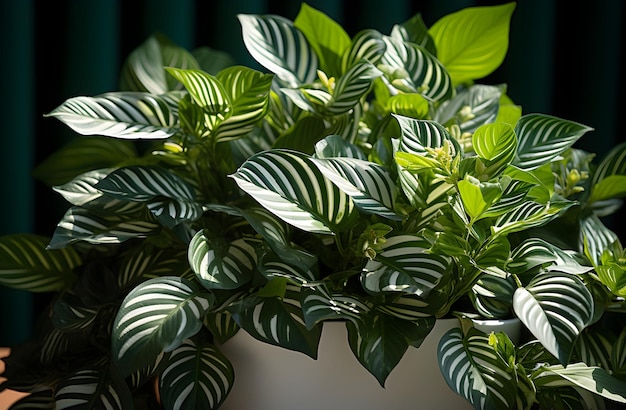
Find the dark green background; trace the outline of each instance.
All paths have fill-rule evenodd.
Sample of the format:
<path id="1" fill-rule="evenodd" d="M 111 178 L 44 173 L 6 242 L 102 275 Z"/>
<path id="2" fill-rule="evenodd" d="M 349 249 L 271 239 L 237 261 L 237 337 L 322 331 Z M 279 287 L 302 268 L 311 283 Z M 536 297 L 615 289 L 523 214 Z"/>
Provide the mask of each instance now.
<path id="1" fill-rule="evenodd" d="M 207 46 L 229 52 L 240 63 L 255 66 L 243 46 L 239 24 L 236 18 L 237 13 L 277 14 L 294 19 L 301 2 L 282 0 L 78 0 L 68 1 L 0 0 L 1 59 L 0 160 L 0 235 L 21 232 L 33 232 L 50 236 L 67 206 L 62 199 L 30 176 L 32 168 L 52 152 L 75 136 L 57 120 L 42 118 L 66 99 L 78 95 L 92 95 L 117 89 L 117 73 L 126 55 L 154 32 L 159 31 L 181 46 L 188 48 Z M 510 97 L 523 107 L 524 113 L 541 112 L 580 122 L 594 128 L 576 146 L 603 155 L 612 145 L 626 140 L 622 125 L 625 114 L 624 93 L 624 42 L 625 2 L 621 0 L 584 1 L 519 0 L 513 16 L 509 52 L 502 67 L 482 82 L 490 84 L 507 83 Z M 362 28 L 374 28 L 388 35 L 393 24 L 404 22 L 419 11 L 429 27 L 441 16 L 465 7 L 501 4 L 507 1 L 435 0 L 410 1 L 406 0 L 309 0 L 308 4 L 324 12 L 343 25 L 351 36 Z M 11 345 L 29 336 L 34 315 L 44 307 L 48 299 L 46 295 L 34 296 L 0 287 L 0 346 Z M 615 230 L 625 214 L 622 210 L 611 222 Z M 624 241 L 623 229 L 618 231 Z"/>

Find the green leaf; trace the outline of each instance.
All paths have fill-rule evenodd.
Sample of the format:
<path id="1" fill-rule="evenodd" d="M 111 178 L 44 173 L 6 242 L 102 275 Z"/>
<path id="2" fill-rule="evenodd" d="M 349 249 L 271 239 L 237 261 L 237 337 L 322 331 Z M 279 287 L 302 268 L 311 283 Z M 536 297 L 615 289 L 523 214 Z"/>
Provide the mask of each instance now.
<path id="1" fill-rule="evenodd" d="M 312 82 L 317 78 L 318 60 L 313 48 L 309 44 L 303 33 L 295 27 L 291 21 L 283 17 L 271 15 L 264 16 L 239 14 L 238 18 L 242 27 L 244 43 L 248 51 L 257 62 L 274 74 L 288 86 L 294 88 Z"/>
<path id="2" fill-rule="evenodd" d="M 580 249 L 584 249 L 585 254 L 596 266 L 601 264 L 601 258 L 604 251 L 613 243 L 619 239 L 616 233 L 612 231 L 605 226 L 597 215 L 592 214 L 588 216 L 580 219 L 580 231 L 578 243 Z"/>
<path id="3" fill-rule="evenodd" d="M 427 148 L 439 148 L 443 146 L 445 141 L 450 141 L 457 152 L 460 150 L 456 141 L 452 138 L 447 130 L 440 124 L 434 121 L 428 120 L 419 120 L 398 115 L 392 115 L 399 123 L 402 132 L 400 145 L 398 151 L 412 153 L 423 155 L 427 155 Z"/>
<path id="4" fill-rule="evenodd" d="M 446 68 L 454 84 L 459 84 L 482 78 L 493 72 L 503 61 L 508 49 L 510 19 L 515 8 L 515 2 L 500 5 L 483 7 L 469 7 L 443 17 L 433 24 L 429 31 L 437 50 L 437 57 Z"/>
<path id="5" fill-rule="evenodd" d="M 299 151 L 305 153 L 312 154 L 316 143 L 323 139 L 328 133 L 325 122 L 322 118 L 315 116 L 303 116 L 288 130 L 277 139 L 271 147 L 275 149 L 287 149 Z"/>
<path id="6" fill-rule="evenodd" d="M 548 274 L 539 274 L 524 288 L 518 288 L 515 292 L 513 299 L 513 306 L 515 313 L 524 324 L 549 352 L 553 354 L 563 366 L 568 363 L 577 338 L 581 331 L 588 326 L 593 318 L 594 307 L 592 295 L 581 280 L 575 275 L 556 272 L 552 272 Z"/>
<path id="7" fill-rule="evenodd" d="M 452 123 L 459 126 L 461 133 L 473 133 L 479 126 L 495 122 L 500 109 L 500 100 L 504 86 L 495 86 L 479 84 L 474 84 L 470 86 L 459 88 L 454 96 L 448 100 L 442 102 L 435 112 L 434 120 L 449 127 Z"/>
<path id="8" fill-rule="evenodd" d="M 146 202 L 148 208 L 159 222 L 165 226 L 172 227 L 183 221 L 193 221 L 198 219 L 203 212 L 202 206 L 195 201 L 195 193 L 190 185 L 186 183 L 183 179 L 168 169 L 160 167 L 136 166 L 130 166 L 113 171 L 94 186 L 113 198 L 138 202 Z"/>
<path id="9" fill-rule="evenodd" d="M 294 287 L 288 285 L 285 297 L 281 300 L 276 297 L 263 298 L 256 296 L 248 297 L 228 308 L 237 324 L 256 339 L 270 344 L 280 346 L 287 349 L 301 352 L 315 359 L 317 355 L 317 349 L 321 335 L 321 327 L 317 326 L 309 330 L 305 327 L 299 293 Z"/>
<path id="10" fill-rule="evenodd" d="M 589 204 L 596 202 L 616 198 L 621 198 L 626 196 L 626 175 L 609 175 L 600 181 L 591 188 L 591 194 L 586 202 Z"/>
<path id="11" fill-rule="evenodd" d="M 386 104 L 387 108 L 391 113 L 413 118 L 418 119 L 427 119 L 429 112 L 429 105 L 427 100 L 419 94 L 398 94 L 389 98 Z"/>
<path id="12" fill-rule="evenodd" d="M 83 264 L 80 257 L 73 249 L 51 250 L 46 250 L 49 239 L 42 236 L 31 234 L 14 234 L 0 237 L 0 285 L 7 286 L 12 288 L 26 290 L 30 292 L 49 292 L 58 291 L 68 288 L 76 279 L 73 269 Z"/>
<path id="13" fill-rule="evenodd" d="M 361 299 L 340 293 L 333 293 L 323 284 L 311 286 L 304 286 L 301 290 L 301 300 L 303 315 L 307 329 L 311 329 L 319 323 L 328 320 L 340 320 L 357 321 L 370 310 L 370 307 L 360 300 Z"/>
<path id="14" fill-rule="evenodd" d="M 382 251 L 377 255 L 375 260 L 368 261 L 364 268 L 361 277 L 361 283 L 366 290 L 372 293 L 395 292 L 405 294 L 412 294 L 423 298 L 427 297 L 429 293 L 449 271 L 452 262 L 445 256 L 428 252 L 430 245 L 418 236 L 406 234 L 389 237 L 382 247 Z"/>
<path id="15" fill-rule="evenodd" d="M 113 369 L 107 369 L 107 367 L 95 367 L 91 368 L 80 369 L 72 373 L 58 384 L 55 394 L 56 409 L 95 408 L 102 408 L 123 410 L 133 407 L 133 398 L 131 392 L 123 378 Z"/>
<path id="16" fill-rule="evenodd" d="M 140 246 L 134 247 L 121 255 L 119 266 L 117 272 L 117 281 L 120 289 L 138 282 L 163 276 L 176 276 L 185 277 L 191 271 L 187 259 L 187 252 L 185 249 L 167 248 L 158 248 L 149 243 L 142 243 Z"/>
<path id="17" fill-rule="evenodd" d="M 122 90 L 147 92 L 154 94 L 163 94 L 169 91 L 179 89 L 181 85 L 166 74 L 164 67 L 175 67 L 183 69 L 196 69 L 200 67 L 193 56 L 183 48 L 178 46 L 161 34 L 151 36 L 142 44 L 129 54 L 123 66 L 120 76 L 120 86 Z"/>
<path id="18" fill-rule="evenodd" d="M 207 289 L 235 289 L 240 287 L 251 280 L 256 267 L 256 252 L 253 246 L 244 239 L 238 239 L 226 244 L 224 239 L 211 235 L 206 229 L 196 232 L 189 245 L 188 256 L 190 265 L 200 281 Z"/>
<path id="19" fill-rule="evenodd" d="M 492 177 L 498 175 L 514 159 L 517 149 L 517 139 L 512 127 L 504 123 L 484 124 L 477 128 L 472 136 L 472 145 L 476 153 L 481 159 L 485 160 L 485 169 L 482 173 Z"/>
<path id="20" fill-rule="evenodd" d="M 392 86 L 402 91 L 418 93 L 430 101 L 446 100 L 452 96 L 454 92 L 450 76 L 439 60 L 423 48 L 413 43 L 399 41 L 391 37 L 384 36 L 383 39 L 386 45 L 386 50 L 381 61 L 386 66 L 393 70 L 392 77 L 388 74 L 388 78 Z"/>
<path id="21" fill-rule="evenodd" d="M 261 261 L 258 267 L 259 272 L 269 280 L 276 278 L 286 278 L 294 283 L 301 284 L 305 284 L 319 279 L 319 274 L 314 268 L 307 263 L 291 263 L 284 261 L 282 254 L 278 254 L 271 252 L 266 252 L 261 259 Z"/>
<path id="22" fill-rule="evenodd" d="M 188 339 L 179 347 L 173 351 L 164 368 L 159 378 L 159 391 L 165 408 L 172 409 L 176 408 L 203 409 L 218 409 L 226 398 L 234 383 L 234 370 L 227 358 L 214 346 L 208 344 L 198 345 L 192 340 Z"/>
<path id="23" fill-rule="evenodd" d="M 473 328 L 469 329 L 468 333 L 464 338 L 460 328 L 455 328 L 448 331 L 440 340 L 437 353 L 440 369 L 449 387 L 455 392 L 463 397 L 479 409 L 488 408 L 516 408 L 517 386 L 514 370 L 508 366 L 508 357 L 502 357 L 490 343 L 490 336 Z"/>
<path id="24" fill-rule="evenodd" d="M 382 75 L 381 71 L 377 69 L 374 65 L 366 61 L 359 61 L 350 67 L 346 73 L 339 78 L 332 93 L 332 98 L 326 105 L 325 110 L 334 115 L 339 115 L 347 113 L 357 105 L 370 89 L 373 81 Z"/>
<path id="25" fill-rule="evenodd" d="M 49 186 L 63 185 L 85 172 L 114 167 L 137 156 L 134 147 L 130 141 L 101 137 L 92 137 L 90 138 L 76 138 L 49 156 L 34 169 L 33 176 Z"/>
<path id="26" fill-rule="evenodd" d="M 330 76 L 338 77 L 342 74 L 341 67 L 341 57 L 351 44 L 351 40 L 349 36 L 341 26 L 322 12 L 312 7 L 305 3 L 302 3 L 299 12 L 294 21 L 294 26 L 304 34 L 310 46 L 315 52 L 319 60 L 319 65 L 320 69 Z"/>
<path id="27" fill-rule="evenodd" d="M 339 232 L 351 226 L 355 216 L 354 203 L 349 196 L 338 189 L 329 179 L 325 177 L 309 157 L 298 152 L 285 150 L 272 150 L 257 154 L 250 158 L 232 175 L 241 189 L 249 194 L 268 210 L 289 224 L 308 232 L 329 233 Z"/>
<path id="28" fill-rule="evenodd" d="M 232 108 L 232 114 L 217 126 L 216 137 L 219 141 L 226 141 L 238 138 L 252 131 L 259 121 L 265 117 L 269 108 L 269 97 L 273 76 L 242 66 L 235 66 L 220 71 L 216 77 L 229 95 Z"/>
<path id="29" fill-rule="evenodd" d="M 365 29 L 357 33 L 352 40 L 350 48 L 345 51 L 342 60 L 342 72 L 346 72 L 351 67 L 359 61 L 368 61 L 377 66 L 383 56 L 386 46 L 381 33 L 372 29 Z"/>
<path id="30" fill-rule="evenodd" d="M 226 52 L 213 49 L 209 47 L 200 47 L 193 50 L 192 53 L 193 57 L 197 60 L 200 69 L 212 75 L 215 75 L 222 70 L 228 67 L 234 66 L 236 63 L 234 58 Z M 168 64 L 167 66 L 172 66 Z"/>
<path id="31" fill-rule="evenodd" d="M 397 194 L 395 183 L 390 173 L 383 167 L 375 163 L 363 160 L 351 158 L 333 158 L 329 159 L 312 159 L 323 174 L 328 178 L 342 191 L 349 195 L 359 209 L 363 212 L 377 215 L 394 220 L 401 220 L 402 216 L 395 213 L 395 198 Z"/>
<path id="32" fill-rule="evenodd" d="M 502 235 L 544 225 L 558 216 L 560 212 L 563 212 L 575 204 L 574 202 L 568 201 L 553 202 L 546 205 L 530 201 L 526 201 L 511 211 L 499 217 L 491 228 L 494 234 Z"/>
<path id="33" fill-rule="evenodd" d="M 468 174 L 465 178 L 457 183 L 458 190 L 465 210 L 472 220 L 476 220 L 491 206 L 494 201 L 498 199 L 502 192 L 499 184 L 489 183 L 482 183 Z"/>
<path id="34" fill-rule="evenodd" d="M 528 114 L 521 117 L 515 127 L 515 133 L 518 139 L 518 143 L 517 154 L 513 164 L 525 170 L 530 170 L 535 169 L 555 159 L 574 144 L 579 138 L 592 129 L 584 125 L 574 122 L 543 114 Z"/>
<path id="35" fill-rule="evenodd" d="M 408 343 L 401 330 L 402 324 L 399 320 L 370 310 L 370 314 L 361 315 L 361 320 L 354 323 L 349 321 L 345 322 L 348 330 L 348 339 L 351 350 L 362 365 L 378 380 L 379 384 L 383 387 L 387 378 L 403 357 L 408 347 Z"/>
<path id="36" fill-rule="evenodd" d="M 50 319 L 54 327 L 64 332 L 83 331 L 88 331 L 95 320 L 99 312 L 98 308 L 82 306 L 81 300 L 67 292 L 54 302 Z"/>
<path id="37" fill-rule="evenodd" d="M 314 157 L 320 159 L 342 157 L 359 159 L 363 160 L 367 159 L 366 156 L 360 148 L 341 137 L 337 135 L 329 135 L 315 144 L 315 153 Z"/>
<path id="38" fill-rule="evenodd" d="M 596 367 L 590 367 L 582 363 L 572 363 L 566 367 L 558 365 L 544 366 L 537 370 L 537 375 L 532 378 L 538 388 L 550 387 L 554 388 L 568 386 L 573 386 L 578 387 L 611 400 L 621 403 L 626 403 L 626 383 L 614 377 L 606 370 Z"/>
<path id="39" fill-rule="evenodd" d="M 177 133 L 177 117 L 167 102 L 159 96 L 138 92 L 112 92 L 93 97 L 78 96 L 69 99 L 45 116 L 56 118 L 81 135 L 100 135 L 123 139 L 165 139 Z"/>
<path id="40" fill-rule="evenodd" d="M 626 143 L 622 143 L 613 147 L 600 162 L 592 177 L 591 186 L 593 187 L 606 178 L 615 175 L 626 175 L 626 160 L 625 156 L 626 150 Z"/>
<path id="41" fill-rule="evenodd" d="M 202 327 L 201 319 L 213 302 L 213 296 L 201 292 L 199 288 L 190 281 L 177 277 L 159 277 L 141 283 L 126 296 L 115 318 L 112 333 L 112 344 L 113 358 L 124 376 L 153 362 L 160 353 L 173 351 L 187 339 L 197 333 Z"/>

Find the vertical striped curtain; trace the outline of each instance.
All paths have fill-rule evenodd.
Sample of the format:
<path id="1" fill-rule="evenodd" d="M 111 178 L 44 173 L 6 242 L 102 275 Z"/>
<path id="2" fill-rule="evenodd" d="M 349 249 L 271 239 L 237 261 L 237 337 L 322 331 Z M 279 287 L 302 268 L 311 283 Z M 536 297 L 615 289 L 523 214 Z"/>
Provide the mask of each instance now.
<path id="1" fill-rule="evenodd" d="M 294 19 L 300 7 L 300 2 L 289 0 L 146 0 L 140 1 L 104 0 L 70 0 L 64 1 L 2 0 L 0 4 L 0 38 L 3 61 L 0 65 L 1 98 L 0 169 L 0 235 L 29 232 L 50 236 L 66 208 L 63 200 L 31 176 L 32 167 L 75 136 L 56 120 L 42 117 L 66 99 L 78 95 L 92 95 L 117 89 L 117 74 L 127 54 L 153 33 L 160 32 L 187 49 L 206 46 L 229 52 L 239 64 L 255 65 L 242 44 L 238 13 L 275 14 Z M 509 53 L 502 67 L 482 82 L 494 84 L 507 83 L 509 94 L 525 113 L 541 112 L 580 122 L 595 129 L 580 141 L 578 147 L 604 154 L 612 146 L 626 139 L 618 121 L 625 109 L 624 96 L 624 33 L 626 6 L 622 0 L 608 0 L 600 2 L 570 2 L 551 0 L 524 0 L 518 2 L 512 21 Z M 420 11 L 427 25 L 432 25 L 439 17 L 465 7 L 501 4 L 508 1 L 441 0 L 308 0 L 309 5 L 324 12 L 343 25 L 351 36 L 362 28 L 374 28 L 389 34 L 393 24 L 403 22 Z M 0 287 L 0 346 L 12 345 L 29 337 L 35 314 L 48 303 L 47 295 L 32 295 Z"/>

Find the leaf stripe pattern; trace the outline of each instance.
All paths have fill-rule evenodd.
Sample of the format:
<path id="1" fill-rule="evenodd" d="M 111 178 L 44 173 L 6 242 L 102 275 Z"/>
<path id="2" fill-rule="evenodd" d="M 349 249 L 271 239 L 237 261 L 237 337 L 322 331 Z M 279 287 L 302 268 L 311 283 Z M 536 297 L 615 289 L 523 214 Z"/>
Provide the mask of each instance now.
<path id="1" fill-rule="evenodd" d="M 72 249 L 46 250 L 49 239 L 42 236 L 29 234 L 9 235 L 0 237 L 0 285 L 35 292 L 45 292 L 61 290 L 70 285 L 75 279 L 73 269 L 82 263 L 78 254 Z"/>
<path id="2" fill-rule="evenodd" d="M 351 67 L 359 61 L 364 60 L 368 61 L 372 64 L 376 65 L 382 59 L 386 46 L 381 33 L 373 29 L 366 29 L 358 32 L 352 40 L 352 43 L 350 48 L 344 55 L 342 60 L 343 72 L 345 72 Z"/>
<path id="3" fill-rule="evenodd" d="M 55 394 L 56 405 L 56 409 L 74 409 L 79 407 L 86 408 L 101 408 L 113 410 L 117 409 L 122 410 L 127 408 L 133 405 L 131 393 L 123 379 L 109 375 L 109 372 L 104 372 L 100 369 L 83 369 L 74 373 L 67 379 L 61 382 Z"/>
<path id="4" fill-rule="evenodd" d="M 159 388 L 165 408 L 178 409 L 206 408 L 211 409 L 218 409 L 230 391 L 234 382 L 234 370 L 227 358 L 215 347 L 211 345 L 197 345 L 193 340 L 188 339 L 178 348 L 173 351 L 159 379 Z"/>
<path id="5" fill-rule="evenodd" d="M 445 67 L 431 54 L 423 48 L 414 43 L 404 42 L 384 35 L 383 39 L 386 44 L 386 50 L 382 60 L 383 63 L 398 70 L 408 73 L 409 78 L 404 78 L 393 81 L 391 85 L 395 85 L 398 81 L 402 84 L 401 88 L 405 88 L 410 92 L 416 92 L 431 101 L 437 101 L 449 98 L 453 93 L 452 81 Z"/>
<path id="6" fill-rule="evenodd" d="M 602 253 L 613 243 L 619 239 L 616 234 L 605 226 L 597 215 L 593 214 L 580 220 L 579 246 L 580 250 L 584 249 L 586 253 L 595 265 L 600 265 Z"/>
<path id="7" fill-rule="evenodd" d="M 537 227 L 545 224 L 558 216 L 558 212 L 573 205 L 573 202 L 555 203 L 550 203 L 546 205 L 531 201 L 527 201 L 498 218 L 492 227 L 492 233 L 502 235 L 533 227 Z"/>
<path id="8" fill-rule="evenodd" d="M 332 294 L 324 284 L 314 286 L 303 286 L 301 292 L 301 304 L 304 317 L 307 328 L 310 329 L 318 323 L 324 320 L 344 319 L 354 322 L 358 321 L 362 315 L 372 309 L 357 298 L 342 294 Z"/>
<path id="9" fill-rule="evenodd" d="M 476 329 L 470 329 L 464 340 L 461 328 L 455 328 L 447 332 L 440 341 L 438 347 L 438 359 L 440 368 L 446 382 L 451 389 L 474 405 L 474 408 L 515 408 L 517 387 L 505 363 L 498 357 L 489 343 L 489 337 Z"/>
<path id="10" fill-rule="evenodd" d="M 248 159 L 232 176 L 241 189 L 253 197 L 264 207 L 287 223 L 308 232 L 332 233 L 350 224 L 354 211 L 354 204 L 350 197 L 341 191 L 327 178 L 321 172 L 308 156 L 294 151 L 282 150 L 273 150 L 260 153 Z"/>
<path id="11" fill-rule="evenodd" d="M 187 200 L 193 200 L 195 196 L 192 190 L 185 181 L 172 172 L 164 168 L 156 167 L 147 167 L 131 166 L 119 169 L 111 173 L 98 183 L 96 184 L 96 188 L 111 195 L 136 201 L 146 201 L 158 196 L 164 196 L 170 198 L 181 198 Z"/>
<path id="12" fill-rule="evenodd" d="M 172 68 L 167 68 L 168 72 L 183 84 L 191 96 L 194 102 L 204 110 L 208 114 L 225 116 L 231 111 L 231 102 L 222 84 L 213 76 L 199 69 L 187 69 L 187 70 Z"/>
<path id="13" fill-rule="evenodd" d="M 194 235 L 188 247 L 188 258 L 190 266 L 204 287 L 208 289 L 235 289 L 240 287 L 251 279 L 257 264 L 255 248 L 245 240 L 240 238 L 227 244 L 214 244 L 205 230 L 201 230 Z"/>
<path id="14" fill-rule="evenodd" d="M 626 143 L 621 143 L 611 149 L 607 155 L 602 160 L 595 171 L 593 173 L 591 186 L 594 186 L 607 177 L 613 175 L 626 175 Z"/>
<path id="15" fill-rule="evenodd" d="M 367 291 L 376 293 L 387 292 L 399 292 L 424 297 L 437 285 L 442 277 L 448 272 L 450 265 L 450 260 L 444 256 L 428 253 L 429 245 L 417 236 L 411 235 L 398 235 L 387 239 L 382 251 L 377 255 L 376 260 L 369 261 L 364 268 L 361 278 L 361 283 Z"/>
<path id="16" fill-rule="evenodd" d="M 402 133 L 400 141 L 399 151 L 404 152 L 422 155 L 426 155 L 427 151 L 426 148 L 441 148 L 446 140 L 453 143 L 451 136 L 445 128 L 436 122 L 428 120 L 419 120 L 399 115 L 394 115 L 400 126 Z"/>
<path id="17" fill-rule="evenodd" d="M 72 243 L 82 241 L 94 244 L 109 244 L 120 243 L 132 238 L 142 238 L 147 236 L 159 229 L 159 225 L 151 221 L 141 221 L 126 215 L 102 217 L 83 208 L 77 207 L 71 207 L 58 224 L 50 243 L 47 249 L 58 249 L 63 248 Z"/>
<path id="18" fill-rule="evenodd" d="M 202 326 L 201 319 L 207 312 L 212 302 L 208 297 L 202 296 L 190 281 L 177 277 L 159 277 L 142 283 L 130 292 L 124 300 L 116 316 L 113 328 L 113 356 L 123 375 L 128 375 L 134 371 L 152 363 L 160 353 L 174 350 L 185 340 L 198 332 Z"/>
<path id="19" fill-rule="evenodd" d="M 554 272 L 537 275 L 526 288 L 518 288 L 515 292 L 513 298 L 513 307 L 516 314 L 524 324 L 542 344 L 552 354 L 564 365 L 568 363 L 575 342 L 580 333 L 591 321 L 593 317 L 594 307 L 592 295 L 581 280 L 575 275 Z"/>
<path id="20" fill-rule="evenodd" d="M 515 133 L 518 138 L 518 143 L 517 154 L 513 164 L 524 170 L 532 170 L 552 160 L 569 148 L 581 137 L 592 128 L 574 122 L 543 114 L 529 114 L 521 117 L 515 127 Z"/>
<path id="21" fill-rule="evenodd" d="M 402 220 L 401 216 L 394 212 L 394 205 L 396 194 L 395 184 L 389 172 L 383 167 L 372 162 L 353 158 L 333 158 L 329 159 L 312 159 L 323 174 L 331 180 L 341 190 L 350 196 L 361 211 L 382 216 L 394 220 Z"/>
<path id="22" fill-rule="evenodd" d="M 176 127 L 177 119 L 167 103 L 158 96 L 137 92 L 113 92 L 94 97 L 78 97 L 70 98 L 46 116 L 55 117 L 67 125 L 76 132 L 82 135 L 102 135 L 116 138 L 129 139 L 166 139 L 179 131 Z"/>
<path id="23" fill-rule="evenodd" d="M 301 85 L 312 82 L 317 78 L 318 58 L 308 43 L 304 35 L 288 19 L 278 16 L 264 16 L 239 14 L 238 18 L 242 27 L 244 43 L 248 51 L 256 61 L 286 83 L 288 87 L 295 88 Z"/>
<path id="24" fill-rule="evenodd" d="M 373 80 L 381 76 L 382 72 L 369 62 L 363 61 L 354 65 L 343 75 L 337 81 L 330 104 L 326 107 L 332 114 L 337 115 L 346 113 L 360 102 L 361 98 L 369 91 Z"/>

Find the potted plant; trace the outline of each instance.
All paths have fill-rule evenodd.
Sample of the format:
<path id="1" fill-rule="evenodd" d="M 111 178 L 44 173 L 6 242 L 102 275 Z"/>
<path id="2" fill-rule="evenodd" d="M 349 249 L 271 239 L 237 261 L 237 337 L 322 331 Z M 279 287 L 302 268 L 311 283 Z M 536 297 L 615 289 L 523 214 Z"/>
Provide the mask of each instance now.
<path id="1" fill-rule="evenodd" d="M 626 334 L 612 327 L 623 309 L 625 256 L 618 237 L 599 219 L 618 209 L 626 175 L 625 144 L 616 147 L 600 161 L 572 146 L 591 128 L 575 122 L 543 114 L 525 113 L 506 96 L 506 86 L 476 83 L 499 67 L 507 51 L 509 22 L 516 4 L 470 8 L 445 16 L 428 29 L 418 15 L 394 27 L 389 35 L 366 29 L 351 37 L 326 15 L 304 4 L 294 21 L 274 15 L 239 15 L 245 46 L 266 72 L 238 65 L 221 65 L 210 49 L 186 51 L 157 34 L 129 55 L 120 78 L 121 92 L 69 99 L 49 114 L 83 135 L 39 167 L 47 177 L 67 176 L 53 188 L 71 204 L 51 238 L 18 234 L 0 237 L 0 283 L 37 292 L 57 292 L 31 343 L 16 347 L 6 360 L 8 380 L 1 386 L 33 393 L 17 405 L 37 403 L 112 407 L 219 408 L 234 384 L 233 364 L 221 350 L 239 330 L 263 342 L 316 357 L 324 323 L 340 322 L 347 330 L 347 343 L 357 360 L 382 385 L 409 349 L 418 349 L 440 318 L 460 316 L 462 325 L 447 331 L 438 344 L 438 362 L 449 387 L 477 408 L 558 407 L 576 403 L 591 408 L 601 402 L 626 402 L 623 353 Z M 521 340 L 513 342 L 505 333 L 486 333 L 475 328 L 473 318 L 507 319 L 516 317 L 525 327 Z M 89 154 L 93 163 L 67 160 Z"/>

